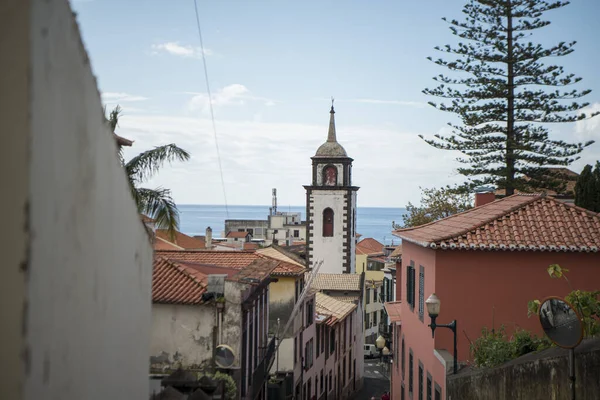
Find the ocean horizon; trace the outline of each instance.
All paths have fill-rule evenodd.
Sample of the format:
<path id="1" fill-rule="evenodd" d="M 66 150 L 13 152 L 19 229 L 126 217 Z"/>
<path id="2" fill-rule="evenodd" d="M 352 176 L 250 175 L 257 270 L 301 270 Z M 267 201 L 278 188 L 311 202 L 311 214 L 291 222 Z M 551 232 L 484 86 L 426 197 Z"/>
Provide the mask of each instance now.
<path id="1" fill-rule="evenodd" d="M 180 231 L 188 235 L 204 235 L 207 227 L 211 227 L 213 231 L 213 237 L 223 237 L 225 219 L 258 219 L 266 220 L 269 212 L 270 205 L 229 205 L 226 209 L 225 205 L 205 205 L 181 204 L 177 206 L 180 213 Z M 392 221 L 398 222 L 402 221 L 402 215 L 406 213 L 406 209 L 398 207 L 357 207 L 357 231 L 364 238 L 371 237 L 386 245 L 399 244 L 400 239 L 392 235 Z M 302 221 L 306 221 L 306 206 L 280 206 L 277 211 L 284 212 L 301 212 Z"/>

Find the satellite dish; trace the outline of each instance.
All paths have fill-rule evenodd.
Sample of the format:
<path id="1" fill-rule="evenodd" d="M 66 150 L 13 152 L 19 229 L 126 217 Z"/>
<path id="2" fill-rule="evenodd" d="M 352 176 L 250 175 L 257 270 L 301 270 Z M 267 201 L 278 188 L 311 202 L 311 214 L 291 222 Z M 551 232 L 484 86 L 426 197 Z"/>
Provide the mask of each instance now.
<path id="1" fill-rule="evenodd" d="M 215 362 L 218 367 L 223 368 L 231 368 L 235 360 L 235 356 L 232 348 L 227 345 L 222 344 L 222 345 L 217 346 L 215 353 Z"/>
<path id="2" fill-rule="evenodd" d="M 583 327 L 581 319 L 570 304 L 564 300 L 557 297 L 552 297 L 545 300 L 540 307 L 539 312 L 539 316 L 540 322 L 546 334 L 557 346 L 571 349 L 575 347 L 581 342 L 583 335 Z"/>

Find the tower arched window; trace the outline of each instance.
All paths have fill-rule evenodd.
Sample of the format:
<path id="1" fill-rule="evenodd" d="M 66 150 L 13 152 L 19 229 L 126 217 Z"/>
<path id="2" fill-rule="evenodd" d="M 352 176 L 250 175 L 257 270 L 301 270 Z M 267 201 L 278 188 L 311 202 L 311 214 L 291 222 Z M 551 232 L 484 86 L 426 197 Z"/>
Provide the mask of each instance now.
<path id="1" fill-rule="evenodd" d="M 323 184 L 326 186 L 336 186 L 337 184 L 337 169 L 336 167 L 332 165 L 327 165 L 323 170 Z"/>
<path id="2" fill-rule="evenodd" d="M 323 237 L 331 237 L 333 236 L 334 226 L 333 217 L 334 219 L 334 213 L 332 209 L 330 208 L 326 208 L 323 212 Z"/>

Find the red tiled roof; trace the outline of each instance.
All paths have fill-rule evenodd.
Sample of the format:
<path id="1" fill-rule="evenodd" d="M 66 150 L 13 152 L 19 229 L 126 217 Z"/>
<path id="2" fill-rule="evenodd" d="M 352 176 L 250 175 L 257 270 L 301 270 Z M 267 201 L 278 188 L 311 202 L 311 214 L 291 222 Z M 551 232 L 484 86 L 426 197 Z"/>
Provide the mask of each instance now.
<path id="1" fill-rule="evenodd" d="M 257 257 L 253 262 L 239 270 L 239 271 L 227 280 L 251 284 L 258 284 L 269 277 L 280 262 L 274 259 L 263 257 Z"/>
<path id="2" fill-rule="evenodd" d="M 402 255 L 402 245 L 398 245 L 390 255 L 390 257 L 401 257 Z"/>
<path id="3" fill-rule="evenodd" d="M 551 197 L 516 194 L 422 226 L 397 230 L 392 233 L 404 240 L 426 247 L 448 249 L 513 250 L 595 252 L 600 249 L 600 215 L 581 208 L 558 201 Z"/>
<path id="4" fill-rule="evenodd" d="M 154 241 L 153 246 L 155 250 L 183 250 L 183 248 L 172 243 L 159 237 L 156 237 Z"/>
<path id="5" fill-rule="evenodd" d="M 306 271 L 303 266 L 277 259 L 251 251 L 181 251 L 157 251 L 154 253 L 158 256 L 187 263 L 201 264 L 207 266 L 227 267 L 238 269 L 245 268 L 254 262 L 259 259 L 267 259 L 275 261 L 273 275 L 290 276 L 300 275 Z"/>
<path id="6" fill-rule="evenodd" d="M 166 229 L 156 229 L 156 237 L 170 242 L 184 249 L 189 250 L 196 250 L 205 248 L 205 242 L 199 239 L 189 236 L 177 231 L 172 239 Z"/>
<path id="7" fill-rule="evenodd" d="M 247 232 L 241 232 L 231 231 L 227 233 L 226 238 L 245 238 L 245 237 L 250 234 Z"/>
<path id="8" fill-rule="evenodd" d="M 258 256 L 255 252 L 249 251 L 167 251 L 157 251 L 156 254 L 166 258 L 188 262 L 225 267 L 237 268 L 237 269 L 245 267 L 254 261 Z"/>
<path id="9" fill-rule="evenodd" d="M 392 323 L 401 321 L 401 301 L 397 301 L 393 302 L 388 302 L 384 303 L 384 306 L 389 317 Z"/>
<path id="10" fill-rule="evenodd" d="M 206 275 L 194 269 L 170 260 L 165 259 L 161 257 L 155 257 L 153 267 L 152 292 L 152 301 L 156 303 L 169 304 L 186 304 L 191 305 L 202 304 L 202 294 L 206 291 L 206 287 L 202 282 L 206 279 Z"/>
<path id="11" fill-rule="evenodd" d="M 387 261 L 385 257 L 380 257 L 382 256 L 376 257 L 369 256 L 367 260 L 374 261 L 382 263 L 386 263 Z"/>
<path id="12" fill-rule="evenodd" d="M 255 250 L 259 249 L 260 246 L 256 243 L 246 242 L 245 244 L 244 242 L 243 249 L 246 250 Z"/>
<path id="13" fill-rule="evenodd" d="M 356 248 L 357 253 L 362 254 L 371 254 L 382 253 L 384 245 L 372 238 L 366 238 L 357 243 Z"/>

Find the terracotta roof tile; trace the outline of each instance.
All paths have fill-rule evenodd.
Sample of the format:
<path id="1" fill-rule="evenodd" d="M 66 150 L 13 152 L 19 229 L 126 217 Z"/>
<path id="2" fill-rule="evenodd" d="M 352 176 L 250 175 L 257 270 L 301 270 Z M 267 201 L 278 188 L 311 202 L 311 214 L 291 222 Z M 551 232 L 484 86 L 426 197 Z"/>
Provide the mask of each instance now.
<path id="1" fill-rule="evenodd" d="M 302 274 L 306 271 L 305 267 L 295 262 L 289 262 L 252 251 L 183 251 L 156 251 L 156 255 L 166 258 L 176 260 L 183 262 L 240 269 L 248 266 L 258 259 L 268 259 L 276 261 L 273 274 L 283 276 L 294 276 Z"/>
<path id="2" fill-rule="evenodd" d="M 257 243 L 245 242 L 243 246 L 243 249 L 246 250 L 255 250 L 259 249 L 260 246 Z"/>
<path id="3" fill-rule="evenodd" d="M 312 281 L 312 286 L 320 290 L 345 291 L 361 291 L 361 276 L 357 274 L 344 274 L 322 273 L 318 273 Z"/>
<path id="4" fill-rule="evenodd" d="M 382 253 L 384 245 L 375 239 L 371 238 L 366 238 L 357 243 L 356 248 L 357 254 L 369 254 Z"/>
<path id="5" fill-rule="evenodd" d="M 242 268 L 234 275 L 228 278 L 228 280 L 251 284 L 258 284 L 269 277 L 280 262 L 280 261 L 265 257 L 257 257 L 252 263 Z"/>
<path id="6" fill-rule="evenodd" d="M 247 232 L 243 232 L 231 231 L 227 233 L 226 238 L 244 238 L 250 234 Z"/>
<path id="7" fill-rule="evenodd" d="M 333 297 L 337 300 L 349 303 L 354 303 L 360 299 L 360 296 L 356 295 L 352 296 L 353 295 L 345 295 L 343 296 L 331 296 Z"/>
<path id="8" fill-rule="evenodd" d="M 392 323 L 401 321 L 401 301 L 397 301 L 393 302 L 388 302 L 384 303 L 384 306 L 389 317 Z"/>
<path id="9" fill-rule="evenodd" d="M 396 230 L 394 234 L 407 241 L 426 247 L 446 249 L 489 250 L 597 252 L 600 248 L 600 215 L 559 201 L 551 197 L 518 194 L 418 227 Z"/>
<path id="10" fill-rule="evenodd" d="M 166 229 L 156 229 L 156 237 L 164 240 L 173 243 L 181 248 L 188 250 L 196 250 L 205 249 L 205 242 L 199 239 L 189 236 L 177 231 L 173 239 L 171 239 L 170 235 Z"/>
<path id="11" fill-rule="evenodd" d="M 358 305 L 351 303 L 342 301 L 330 296 L 326 295 L 322 293 L 316 293 L 315 298 L 315 311 L 319 314 L 324 315 L 328 315 L 335 318 L 335 320 L 342 320 L 354 310 Z"/>
<path id="12" fill-rule="evenodd" d="M 247 251 L 156 251 L 156 255 L 175 260 L 216 266 L 236 268 L 238 269 L 246 266 L 253 262 L 258 256 L 255 252 Z"/>
<path id="13" fill-rule="evenodd" d="M 280 248 L 276 248 L 271 246 L 257 250 L 257 253 L 266 256 L 283 261 L 303 267 L 304 265 L 283 252 Z"/>
<path id="14" fill-rule="evenodd" d="M 390 255 L 390 257 L 401 257 L 402 255 L 402 245 L 398 245 L 395 249 Z"/>
<path id="15" fill-rule="evenodd" d="M 155 250 L 184 250 L 183 248 L 172 243 L 159 237 L 155 237 L 154 241 L 153 246 Z"/>
<path id="16" fill-rule="evenodd" d="M 152 301 L 156 303 L 169 304 L 202 304 L 202 295 L 206 290 L 206 286 L 202 282 L 206 279 L 206 275 L 194 269 L 178 263 L 174 261 L 165 259 L 161 257 L 157 257 L 154 261 L 153 266 L 152 293 Z"/>

